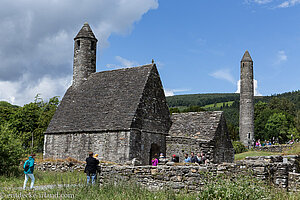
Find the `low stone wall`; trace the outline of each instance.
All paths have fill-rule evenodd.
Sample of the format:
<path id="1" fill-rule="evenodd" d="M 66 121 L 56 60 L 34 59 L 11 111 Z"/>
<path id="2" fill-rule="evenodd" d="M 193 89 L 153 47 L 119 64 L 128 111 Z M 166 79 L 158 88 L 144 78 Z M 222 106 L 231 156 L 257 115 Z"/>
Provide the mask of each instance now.
<path id="1" fill-rule="evenodd" d="M 61 162 L 51 162 L 47 161 L 45 162 L 37 163 L 34 168 L 40 171 L 51 171 L 60 172 L 64 172 L 71 171 L 69 172 L 78 171 L 84 171 L 84 169 L 86 165 L 85 163 L 65 162 L 67 161 Z"/>
<path id="2" fill-rule="evenodd" d="M 165 165 L 151 166 L 137 166 L 115 165 L 107 163 L 101 163 L 102 171 L 99 178 L 101 184 L 110 181 L 120 182 L 121 181 L 133 181 L 142 185 L 150 189 L 165 189 L 169 188 L 174 190 L 185 189 L 189 191 L 194 191 L 200 189 L 205 184 L 214 180 L 217 175 L 223 174 L 228 176 L 249 175 L 282 188 L 287 188 L 292 191 L 300 190 L 300 170 L 299 168 L 300 156 L 295 155 L 291 156 L 275 156 L 253 157 L 248 157 L 244 160 L 233 163 L 213 164 L 206 165 L 186 164 L 182 163 L 182 167 L 170 162 Z M 60 162 L 43 162 L 36 165 L 36 170 L 49 171 L 59 171 L 63 172 L 68 171 L 84 171 L 85 163 Z"/>
<path id="3" fill-rule="evenodd" d="M 289 191 L 300 191 L 300 173 L 296 173 L 290 172 L 289 175 L 289 182 L 288 187 Z"/>
<path id="4" fill-rule="evenodd" d="M 281 153 L 282 152 L 289 149 L 293 148 L 293 145 L 268 145 L 266 146 L 254 147 L 254 150 L 259 151 L 275 152 Z"/>

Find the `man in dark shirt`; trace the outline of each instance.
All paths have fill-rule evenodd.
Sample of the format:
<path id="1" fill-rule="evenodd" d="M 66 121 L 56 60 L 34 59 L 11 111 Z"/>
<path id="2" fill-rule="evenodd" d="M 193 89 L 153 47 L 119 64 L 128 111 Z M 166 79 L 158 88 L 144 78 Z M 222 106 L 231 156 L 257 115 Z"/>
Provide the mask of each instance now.
<path id="1" fill-rule="evenodd" d="M 197 162 L 197 158 L 194 154 L 194 152 L 191 152 L 191 163 L 196 163 Z"/>
<path id="2" fill-rule="evenodd" d="M 87 183 L 88 185 L 91 178 L 92 180 L 92 184 L 94 184 L 96 179 L 97 171 L 97 167 L 99 163 L 99 160 L 95 159 L 93 156 L 93 152 L 89 152 L 89 156 L 90 157 L 86 158 L 86 162 L 87 164 L 85 168 L 85 171 L 84 171 L 87 175 Z"/>

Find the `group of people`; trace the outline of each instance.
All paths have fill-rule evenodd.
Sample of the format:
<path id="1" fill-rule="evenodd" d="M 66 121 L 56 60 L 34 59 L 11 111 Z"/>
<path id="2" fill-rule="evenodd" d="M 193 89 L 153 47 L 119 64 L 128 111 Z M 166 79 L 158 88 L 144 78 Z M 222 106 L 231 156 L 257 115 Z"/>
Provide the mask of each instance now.
<path id="1" fill-rule="evenodd" d="M 99 165 L 99 163 L 98 154 L 93 155 L 95 154 L 93 152 L 89 152 L 89 157 L 86 158 L 86 166 L 84 170 L 84 171 L 87 175 L 87 185 L 91 181 L 92 184 L 94 184 L 96 180 L 97 176 L 98 175 L 96 174 L 101 172 L 101 168 Z M 30 189 L 33 189 L 35 180 L 33 173 L 34 170 L 35 154 L 31 154 L 28 159 L 24 162 L 23 166 L 25 177 L 24 183 L 23 185 L 23 189 L 26 189 L 26 185 L 29 179 L 31 179 Z"/>
<path id="2" fill-rule="evenodd" d="M 205 156 L 203 152 L 199 153 L 198 152 L 196 157 L 194 153 L 195 152 L 191 152 L 191 156 L 190 156 L 187 154 L 185 154 L 184 162 L 187 163 L 207 164 L 209 161 Z M 152 159 L 152 166 L 157 166 L 159 162 L 164 164 L 168 161 L 164 155 L 162 154 L 164 153 L 160 153 L 160 154 L 159 158 L 156 153 Z M 179 156 L 175 155 L 172 155 L 171 162 L 179 163 Z"/>
<path id="3" fill-rule="evenodd" d="M 203 164 L 207 164 L 209 161 L 205 156 L 203 152 L 199 153 L 197 153 L 197 157 L 194 153 L 195 152 L 191 152 L 191 156 L 189 156 L 186 152 L 184 162 L 187 163 L 192 163 Z"/>
<path id="4" fill-rule="evenodd" d="M 269 141 L 265 140 L 265 141 L 261 143 L 260 140 L 261 139 L 258 139 L 255 144 L 256 147 L 267 146 L 271 146 L 272 145 L 271 141 L 267 140 Z"/>

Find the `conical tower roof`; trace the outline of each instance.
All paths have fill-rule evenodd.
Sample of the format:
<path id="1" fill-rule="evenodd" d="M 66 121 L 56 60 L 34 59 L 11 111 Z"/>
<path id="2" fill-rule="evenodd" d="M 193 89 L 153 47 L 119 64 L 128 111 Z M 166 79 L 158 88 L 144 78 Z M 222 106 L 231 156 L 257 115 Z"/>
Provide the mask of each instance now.
<path id="1" fill-rule="evenodd" d="M 74 39 L 74 40 L 78 38 L 92 38 L 96 40 L 97 40 L 92 30 L 87 22 L 86 22 L 78 33 Z"/>
<path id="2" fill-rule="evenodd" d="M 247 49 L 246 52 L 245 52 L 241 61 L 252 61 L 252 59 Z"/>

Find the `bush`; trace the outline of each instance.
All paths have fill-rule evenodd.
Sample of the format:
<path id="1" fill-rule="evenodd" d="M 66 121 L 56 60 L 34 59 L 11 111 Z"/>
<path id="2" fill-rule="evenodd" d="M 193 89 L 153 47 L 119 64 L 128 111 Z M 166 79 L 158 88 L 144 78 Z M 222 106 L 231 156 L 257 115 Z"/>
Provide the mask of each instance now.
<path id="1" fill-rule="evenodd" d="M 18 171 L 18 168 L 24 152 L 23 150 L 21 141 L 17 137 L 13 130 L 10 130 L 7 125 L 2 125 L 0 128 L 0 166 L 1 164 L 0 171 L 0 175 L 11 175 Z"/>
<path id="2" fill-rule="evenodd" d="M 244 146 L 242 142 L 238 141 L 234 141 L 232 142 L 235 154 L 242 153 L 248 151 L 248 149 Z"/>

